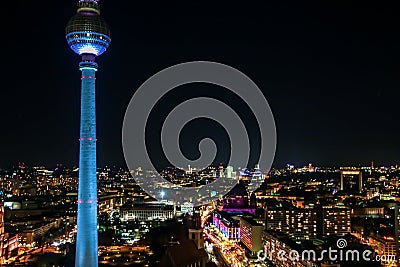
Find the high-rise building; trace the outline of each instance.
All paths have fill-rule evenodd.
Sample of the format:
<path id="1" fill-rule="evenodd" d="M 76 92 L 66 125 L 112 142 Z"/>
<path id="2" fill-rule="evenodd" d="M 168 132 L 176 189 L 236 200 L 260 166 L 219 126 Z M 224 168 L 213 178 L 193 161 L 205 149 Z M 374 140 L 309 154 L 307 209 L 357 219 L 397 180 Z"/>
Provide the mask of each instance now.
<path id="1" fill-rule="evenodd" d="M 362 172 L 360 169 L 356 168 L 341 168 L 340 173 L 340 190 L 350 192 L 360 192 L 362 189 Z"/>
<path id="2" fill-rule="evenodd" d="M 77 230 L 76 245 L 76 256 L 75 267 L 91 266 L 94 267 L 98 266 L 98 245 L 97 222 L 97 188 L 96 165 L 96 136 L 95 73 L 98 67 L 95 58 L 105 52 L 111 41 L 109 28 L 104 19 L 100 16 L 100 12 L 98 0 L 78 0 L 78 6 L 77 13 L 71 18 L 66 27 L 66 38 L 69 46 L 75 53 L 81 56 L 82 60 L 79 65 L 79 68 L 82 73 L 81 80 L 81 95 L 80 144 L 79 171 Z"/>
<path id="3" fill-rule="evenodd" d="M 325 206 L 317 205 L 317 207 L 311 208 L 299 208 L 295 207 L 289 203 L 276 201 L 268 204 L 265 209 L 266 230 L 272 230 L 286 233 L 289 237 L 295 240 L 310 240 L 334 235 L 342 236 L 351 232 L 351 209 L 345 206 Z"/>
<path id="4" fill-rule="evenodd" d="M 335 205 L 337 206 L 321 206 L 317 207 L 317 217 L 319 218 L 317 227 L 318 233 L 318 237 L 335 236 L 343 236 L 351 232 L 351 209 L 348 207 Z"/>
<path id="5" fill-rule="evenodd" d="M 396 205 L 395 206 L 395 232 L 396 250 L 396 258 L 398 265 L 400 262 L 400 205 L 398 204 Z"/>
<path id="6" fill-rule="evenodd" d="M 228 178 L 232 178 L 234 173 L 233 167 L 231 166 L 227 166 L 226 171 L 226 177 Z"/>
<path id="7" fill-rule="evenodd" d="M 263 226 L 255 221 L 250 217 L 242 216 L 244 217 L 240 217 L 240 241 L 245 245 L 252 255 L 255 255 L 258 251 L 262 250 L 263 245 L 262 244 L 262 235 L 264 228 Z"/>
<path id="8" fill-rule="evenodd" d="M 316 210 L 309 208 L 297 208 L 285 202 L 281 203 L 279 202 L 274 205 L 270 205 L 266 206 L 265 214 L 266 222 L 266 230 L 272 230 L 279 231 L 287 233 L 290 238 L 297 240 L 311 240 L 316 238 L 317 232 L 317 225 Z"/>

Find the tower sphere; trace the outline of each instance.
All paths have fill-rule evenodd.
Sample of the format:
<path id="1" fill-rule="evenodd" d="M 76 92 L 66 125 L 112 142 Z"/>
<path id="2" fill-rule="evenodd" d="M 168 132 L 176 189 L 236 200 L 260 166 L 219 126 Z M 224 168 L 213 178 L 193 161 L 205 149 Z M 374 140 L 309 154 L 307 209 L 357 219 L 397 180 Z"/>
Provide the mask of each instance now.
<path id="1" fill-rule="evenodd" d="M 71 18 L 66 27 L 66 37 L 68 44 L 73 51 L 79 55 L 88 54 L 98 56 L 105 52 L 111 42 L 109 26 L 100 15 L 100 11 L 98 5 L 98 1 L 82 0 L 78 2 L 78 12 Z"/>

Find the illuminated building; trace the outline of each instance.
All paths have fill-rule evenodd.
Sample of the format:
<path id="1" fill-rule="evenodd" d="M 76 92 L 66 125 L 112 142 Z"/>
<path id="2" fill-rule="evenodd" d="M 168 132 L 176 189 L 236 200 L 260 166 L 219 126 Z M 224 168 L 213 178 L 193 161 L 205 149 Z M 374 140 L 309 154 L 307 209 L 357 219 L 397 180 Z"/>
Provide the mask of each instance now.
<path id="1" fill-rule="evenodd" d="M 4 206 L 2 202 L 0 205 L 0 254 L 1 264 L 4 263 L 6 252 L 4 248 L 5 244 L 4 243 L 5 238 L 4 227 Z"/>
<path id="2" fill-rule="evenodd" d="M 343 236 L 351 232 L 351 212 L 350 208 L 343 206 L 324 206 L 322 207 L 318 207 L 318 218 L 320 218 L 318 221 L 318 236 L 320 237 L 333 236 L 331 235 L 338 236 Z"/>
<path id="3" fill-rule="evenodd" d="M 94 267 L 98 266 L 98 245 L 97 222 L 97 188 L 96 165 L 96 124 L 95 91 L 95 73 L 98 67 L 95 58 L 105 52 L 111 42 L 109 27 L 100 15 L 98 0 L 78 0 L 78 6 L 77 13 L 71 18 L 66 27 L 66 38 L 69 46 L 75 53 L 81 56 L 82 60 L 79 65 L 79 68 L 82 73 L 81 80 L 81 102 L 80 141 L 79 175 L 78 198 L 77 232 L 76 243 L 76 256 L 75 267 L 89 266 Z"/>
<path id="4" fill-rule="evenodd" d="M 14 235 L 12 236 L 6 233 L 5 234 L 4 223 L 4 207 L 3 203 L 0 203 L 0 265 L 4 264 L 7 259 L 8 259 L 12 252 L 17 250 L 19 242 L 18 241 L 18 235 Z"/>
<path id="5" fill-rule="evenodd" d="M 247 248 L 251 253 L 253 255 L 254 255 L 259 251 L 262 249 L 262 233 L 264 229 L 264 227 L 260 224 L 253 220 L 252 218 L 243 216 L 244 217 L 240 217 L 240 240 Z"/>
<path id="6" fill-rule="evenodd" d="M 307 208 L 297 208 L 285 202 L 278 202 L 278 205 L 273 205 L 267 206 L 265 211 L 266 221 L 266 230 L 272 230 L 281 231 L 287 233 L 292 239 L 299 240 L 311 240 L 316 238 L 317 234 L 317 215 L 315 209 Z"/>
<path id="7" fill-rule="evenodd" d="M 162 220 L 162 221 L 174 218 L 174 207 L 171 205 L 167 205 L 163 203 L 155 202 L 157 203 L 127 203 L 120 208 L 120 215 L 122 221 L 143 221 Z"/>
<path id="8" fill-rule="evenodd" d="M 241 213 L 244 212 L 255 215 L 256 207 L 255 195 L 253 194 L 250 199 L 252 199 L 249 201 L 248 193 L 246 189 L 245 184 L 242 180 L 237 185 L 235 185 L 228 194 L 224 197 L 223 204 L 223 211 L 234 213 L 237 212 Z"/>
<path id="9" fill-rule="evenodd" d="M 13 221 L 9 226 L 13 227 L 19 236 L 19 241 L 22 245 L 31 246 L 49 233 L 50 230 L 55 229 L 59 229 L 60 224 L 61 222 L 61 218 L 50 218 L 42 219 L 44 218 L 28 219 L 22 218 L 22 220 Z"/>
<path id="10" fill-rule="evenodd" d="M 350 192 L 359 192 L 361 191 L 363 187 L 362 180 L 362 171 L 356 168 L 341 168 L 340 175 L 340 190 Z"/>
<path id="11" fill-rule="evenodd" d="M 322 206 L 318 205 L 313 208 L 299 208 L 295 207 L 289 203 L 277 201 L 268 204 L 265 209 L 266 229 L 287 233 L 289 237 L 295 240 L 312 240 L 318 238 L 335 235 L 341 236 L 351 232 L 351 211 L 348 207 L 342 206 Z"/>
<path id="12" fill-rule="evenodd" d="M 396 251 L 397 252 L 396 255 L 397 263 L 400 263 L 400 205 L 398 204 L 396 205 L 395 206 L 395 233 Z"/>
<path id="13" fill-rule="evenodd" d="M 274 266 L 287 267 L 316 267 L 320 265 L 313 260 L 313 255 L 309 254 L 305 257 L 301 257 L 297 260 L 293 261 L 288 258 L 292 250 L 297 250 L 300 254 L 304 248 L 297 243 L 286 235 L 282 233 L 280 233 L 273 231 L 263 231 L 262 238 L 264 246 L 262 255 L 263 261 L 268 262 L 273 262 Z"/>
<path id="14" fill-rule="evenodd" d="M 355 208 L 351 210 L 351 217 L 355 217 L 374 218 L 384 218 L 386 214 L 385 212 L 385 208 L 383 207 L 363 207 L 361 208 Z"/>
<path id="15" fill-rule="evenodd" d="M 240 219 L 236 216 L 235 216 L 223 211 L 216 211 L 214 212 L 213 213 L 213 225 L 227 238 L 233 241 L 239 241 L 240 239 Z"/>
<path id="16" fill-rule="evenodd" d="M 369 243 L 374 249 L 376 253 L 380 255 L 380 264 L 385 267 L 395 267 L 397 266 L 395 258 L 396 254 L 396 245 L 395 238 L 392 236 L 385 236 L 381 237 L 370 237 L 369 239 Z"/>
<path id="17" fill-rule="evenodd" d="M 231 166 L 227 166 L 226 171 L 226 177 L 229 178 L 233 178 L 234 172 L 233 167 Z"/>

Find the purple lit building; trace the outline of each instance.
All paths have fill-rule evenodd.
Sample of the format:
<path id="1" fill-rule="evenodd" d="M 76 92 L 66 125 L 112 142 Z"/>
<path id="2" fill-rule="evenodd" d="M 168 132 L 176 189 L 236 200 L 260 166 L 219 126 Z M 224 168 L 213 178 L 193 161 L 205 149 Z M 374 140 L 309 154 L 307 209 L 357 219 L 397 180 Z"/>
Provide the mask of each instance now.
<path id="1" fill-rule="evenodd" d="M 227 212 L 240 213 L 245 213 L 255 215 L 256 209 L 256 198 L 254 194 L 252 194 L 249 201 L 248 193 L 246 189 L 245 185 L 242 181 L 236 185 L 224 198 L 222 202 L 222 210 Z"/>

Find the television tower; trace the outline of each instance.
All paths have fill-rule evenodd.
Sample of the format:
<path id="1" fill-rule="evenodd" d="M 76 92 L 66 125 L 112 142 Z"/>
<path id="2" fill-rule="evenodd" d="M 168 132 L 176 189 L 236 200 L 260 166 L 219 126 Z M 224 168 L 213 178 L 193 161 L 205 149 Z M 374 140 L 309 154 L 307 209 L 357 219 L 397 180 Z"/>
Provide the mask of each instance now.
<path id="1" fill-rule="evenodd" d="M 78 205 L 75 267 L 98 267 L 97 199 L 96 155 L 96 120 L 95 97 L 95 73 L 98 67 L 95 58 L 105 52 L 111 42 L 109 27 L 105 21 L 100 15 L 100 12 L 98 0 L 78 0 L 78 6 L 77 13 L 71 18 L 66 27 L 66 37 L 68 44 L 73 51 L 81 56 L 82 60 L 79 64 L 79 68 L 82 73 L 81 80 L 81 106 L 80 129 L 79 183 L 78 190 Z"/>

